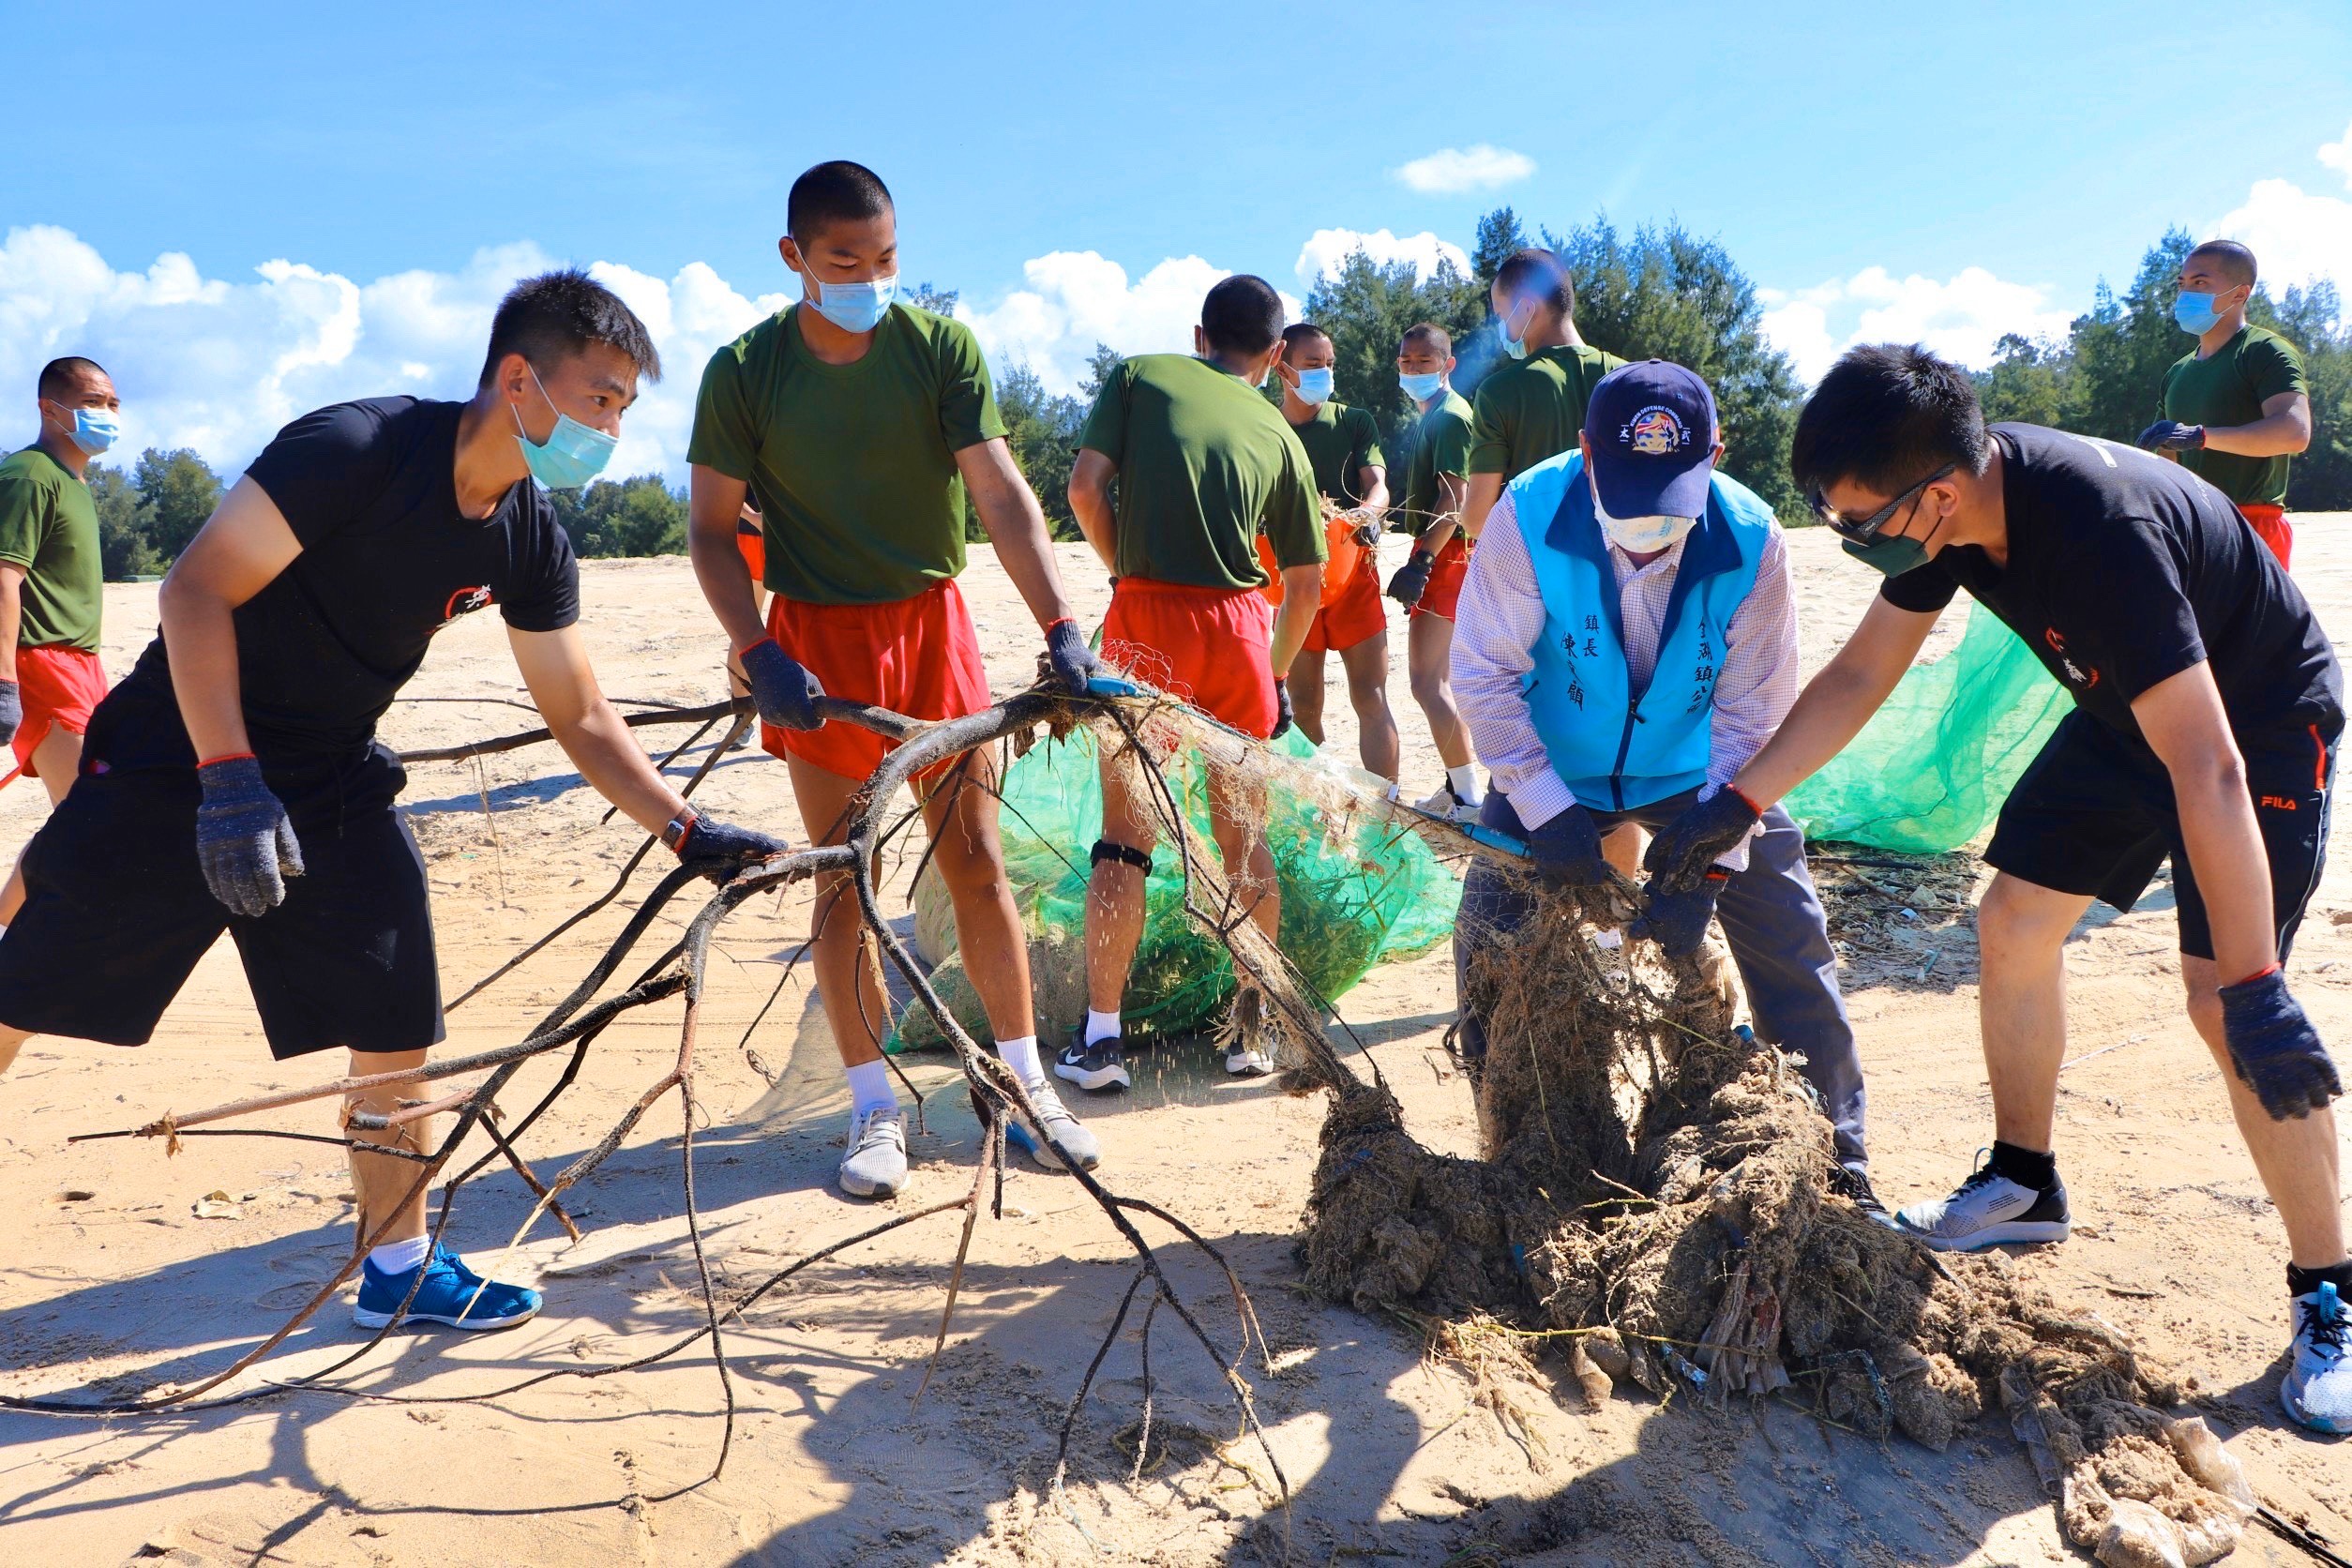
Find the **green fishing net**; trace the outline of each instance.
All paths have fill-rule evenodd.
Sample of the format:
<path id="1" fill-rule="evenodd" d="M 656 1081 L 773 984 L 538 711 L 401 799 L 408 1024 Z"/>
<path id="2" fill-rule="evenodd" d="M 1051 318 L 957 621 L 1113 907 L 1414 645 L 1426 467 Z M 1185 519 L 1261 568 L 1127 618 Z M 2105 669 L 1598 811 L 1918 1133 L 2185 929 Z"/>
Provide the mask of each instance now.
<path id="1" fill-rule="evenodd" d="M 1380 960 L 1425 951 L 1452 935 L 1459 882 L 1415 834 L 1362 821 L 1338 829 L 1312 796 L 1332 797 L 1334 781 L 1369 788 L 1353 769 L 1323 757 L 1294 731 L 1268 746 L 1289 762 L 1268 759 L 1266 835 L 1282 895 L 1280 946 L 1317 993 L 1333 1000 L 1350 988 Z M 1091 848 L 1100 835 L 1101 801 L 1093 737 L 1082 728 L 1063 740 L 1041 742 L 1017 761 L 1004 778 L 1001 822 L 1007 869 L 1030 940 L 1033 997 L 1040 1032 L 1048 1039 L 1076 1027 L 1084 1013 L 1084 912 Z M 1164 841 L 1147 881 L 1145 927 L 1122 1008 L 1128 1033 L 1172 1035 L 1212 1028 L 1234 991 L 1230 957 L 1224 945 L 1184 912 L 1179 853 Z M 915 888 L 917 946 L 935 965 L 933 986 L 974 1038 L 989 1039 L 986 1019 L 953 947 L 952 915 L 936 876 L 927 873 Z M 1187 752 L 1169 762 L 1165 776 L 1204 839 L 1209 832 L 1204 767 Z M 939 1044 L 937 1029 L 919 1006 L 905 1009 L 894 1047 Z"/>
<path id="2" fill-rule="evenodd" d="M 1968 844 L 1984 829 L 2072 701 L 2017 637 L 1988 610 L 1971 600 L 1969 619 L 1957 649 L 1907 671 L 1877 715 L 1834 760 L 1787 796 L 1784 804 L 1812 840 L 1842 840 L 1904 852 L 1942 852 Z"/>

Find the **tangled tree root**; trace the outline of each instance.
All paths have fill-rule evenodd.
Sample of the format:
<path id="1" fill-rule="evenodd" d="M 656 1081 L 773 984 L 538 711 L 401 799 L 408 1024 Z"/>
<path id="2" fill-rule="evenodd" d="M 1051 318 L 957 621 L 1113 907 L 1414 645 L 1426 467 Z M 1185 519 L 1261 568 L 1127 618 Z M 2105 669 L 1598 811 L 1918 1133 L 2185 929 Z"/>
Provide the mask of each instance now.
<path id="1" fill-rule="evenodd" d="M 1897 1432 L 1938 1452 L 1997 1400 L 2031 1453 L 2070 1539 L 2109 1564 L 2204 1563 L 2231 1550 L 2255 1506 L 2241 1471 L 2200 1423 L 2160 1414 L 2179 1394 L 2112 1329 L 2021 1284 L 2001 1257 L 1941 1259 L 1878 1224 L 1836 1191 L 1832 1127 L 1790 1059 L 1734 1028 L 1722 957 L 1611 974 L 1578 913 L 1553 901 L 1520 933 L 1494 936 L 1465 999 L 1486 1019 L 1487 1055 L 1475 1064 L 1483 1160 L 1432 1153 L 1410 1136 L 1385 1089 L 1340 1085 L 1324 1126 L 1304 1242 L 1309 1287 L 1331 1300 L 1462 1323 L 1488 1315 L 1532 1328 L 1575 1331 L 1566 1364 L 1588 1401 L 1606 1397 L 1617 1379 L 1716 1404 L 1804 1387 L 1821 1414 L 1877 1439 Z"/>

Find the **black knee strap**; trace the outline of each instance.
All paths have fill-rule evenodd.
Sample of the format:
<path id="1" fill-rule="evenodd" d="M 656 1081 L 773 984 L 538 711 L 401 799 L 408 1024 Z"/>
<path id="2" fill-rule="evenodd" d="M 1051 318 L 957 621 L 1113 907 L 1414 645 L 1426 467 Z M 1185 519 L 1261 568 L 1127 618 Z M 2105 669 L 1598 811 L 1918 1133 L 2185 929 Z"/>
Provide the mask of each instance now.
<path id="1" fill-rule="evenodd" d="M 1153 858 L 1150 852 L 1107 839 L 1100 839 L 1092 847 L 1091 863 L 1096 865 L 1108 861 L 1116 861 L 1137 868 L 1148 876 L 1153 868 Z"/>

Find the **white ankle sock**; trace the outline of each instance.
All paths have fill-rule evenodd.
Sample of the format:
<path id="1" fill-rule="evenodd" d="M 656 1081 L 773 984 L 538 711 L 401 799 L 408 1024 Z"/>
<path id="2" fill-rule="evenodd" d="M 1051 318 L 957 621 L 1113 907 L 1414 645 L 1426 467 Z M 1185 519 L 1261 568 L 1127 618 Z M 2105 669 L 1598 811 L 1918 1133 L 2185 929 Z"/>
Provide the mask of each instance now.
<path id="1" fill-rule="evenodd" d="M 1118 1011 L 1105 1012 L 1090 1009 L 1087 1014 L 1083 1043 L 1090 1046 L 1101 1040 L 1119 1036 L 1122 1033 L 1122 1016 Z"/>
<path id="2" fill-rule="evenodd" d="M 390 1274 L 405 1274 L 419 1267 L 428 1258 L 430 1249 L 430 1237 L 422 1236 L 389 1243 L 371 1248 L 368 1258 L 380 1272 Z"/>
<path id="3" fill-rule="evenodd" d="M 1032 1035 L 1014 1039 L 998 1041 L 996 1048 L 1001 1059 L 1025 1085 L 1043 1081 L 1045 1074 L 1039 1058 L 1036 1037 Z"/>
<path id="4" fill-rule="evenodd" d="M 1474 806 L 1483 803 L 1483 792 L 1479 787 L 1475 762 L 1447 769 L 1447 779 L 1456 799 L 1466 806 Z"/>
<path id="5" fill-rule="evenodd" d="M 887 1064 L 878 1058 L 872 1062 L 848 1066 L 846 1073 L 853 1100 L 853 1116 L 862 1117 L 873 1110 L 896 1106 L 896 1095 Z"/>

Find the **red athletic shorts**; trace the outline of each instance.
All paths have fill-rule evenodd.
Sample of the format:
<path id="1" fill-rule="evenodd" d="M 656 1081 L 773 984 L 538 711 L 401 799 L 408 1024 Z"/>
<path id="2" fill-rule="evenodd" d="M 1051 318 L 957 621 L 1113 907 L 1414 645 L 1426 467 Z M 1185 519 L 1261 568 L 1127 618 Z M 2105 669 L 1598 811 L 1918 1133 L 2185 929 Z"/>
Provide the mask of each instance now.
<path id="1" fill-rule="evenodd" d="M 738 519 L 736 545 L 749 571 L 755 590 L 764 587 L 764 536 L 762 525 L 748 519 Z"/>
<path id="2" fill-rule="evenodd" d="M 1432 614 L 1451 622 L 1456 618 L 1457 603 L 1468 569 L 1469 550 L 1461 534 L 1456 532 L 1439 554 L 1429 581 L 1421 598 L 1410 610 L 1410 615 Z"/>
<path id="3" fill-rule="evenodd" d="M 991 703 L 982 656 L 968 609 L 954 580 L 944 578 L 912 598 L 872 605 L 819 605 L 774 596 L 767 626 L 784 651 L 817 676 L 827 693 L 925 720 L 962 716 L 985 709 Z M 790 731 L 761 724 L 762 747 L 777 757 L 795 757 L 843 777 L 863 780 L 875 770 L 895 744 L 856 725 L 831 720 L 813 731 Z M 950 758 L 916 776 L 929 781 L 955 764 Z"/>
<path id="4" fill-rule="evenodd" d="M 1349 649 L 1384 631 L 1386 624 L 1376 557 L 1368 550 L 1359 557 L 1359 564 L 1337 598 L 1325 602 L 1311 624 L 1303 645 L 1304 651 L 1319 653 Z"/>
<path id="5" fill-rule="evenodd" d="M 2257 504 L 2240 504 L 2238 508 L 2284 567 L 2289 566 L 2293 539 L 2293 527 L 2286 519 L 2282 506 Z"/>
<path id="6" fill-rule="evenodd" d="M 1278 709 L 1269 659 L 1272 611 L 1259 592 L 1199 587 L 1124 576 L 1117 583 L 1103 626 L 1103 658 L 1236 729 L 1262 739 L 1272 733 Z"/>
<path id="7" fill-rule="evenodd" d="M 77 735 L 85 733 L 92 712 L 107 693 L 108 683 L 98 655 L 67 645 L 20 646 L 16 660 L 23 718 L 11 742 L 19 765 L 0 785 L 21 776 L 38 776 L 32 757 L 54 724 Z"/>

